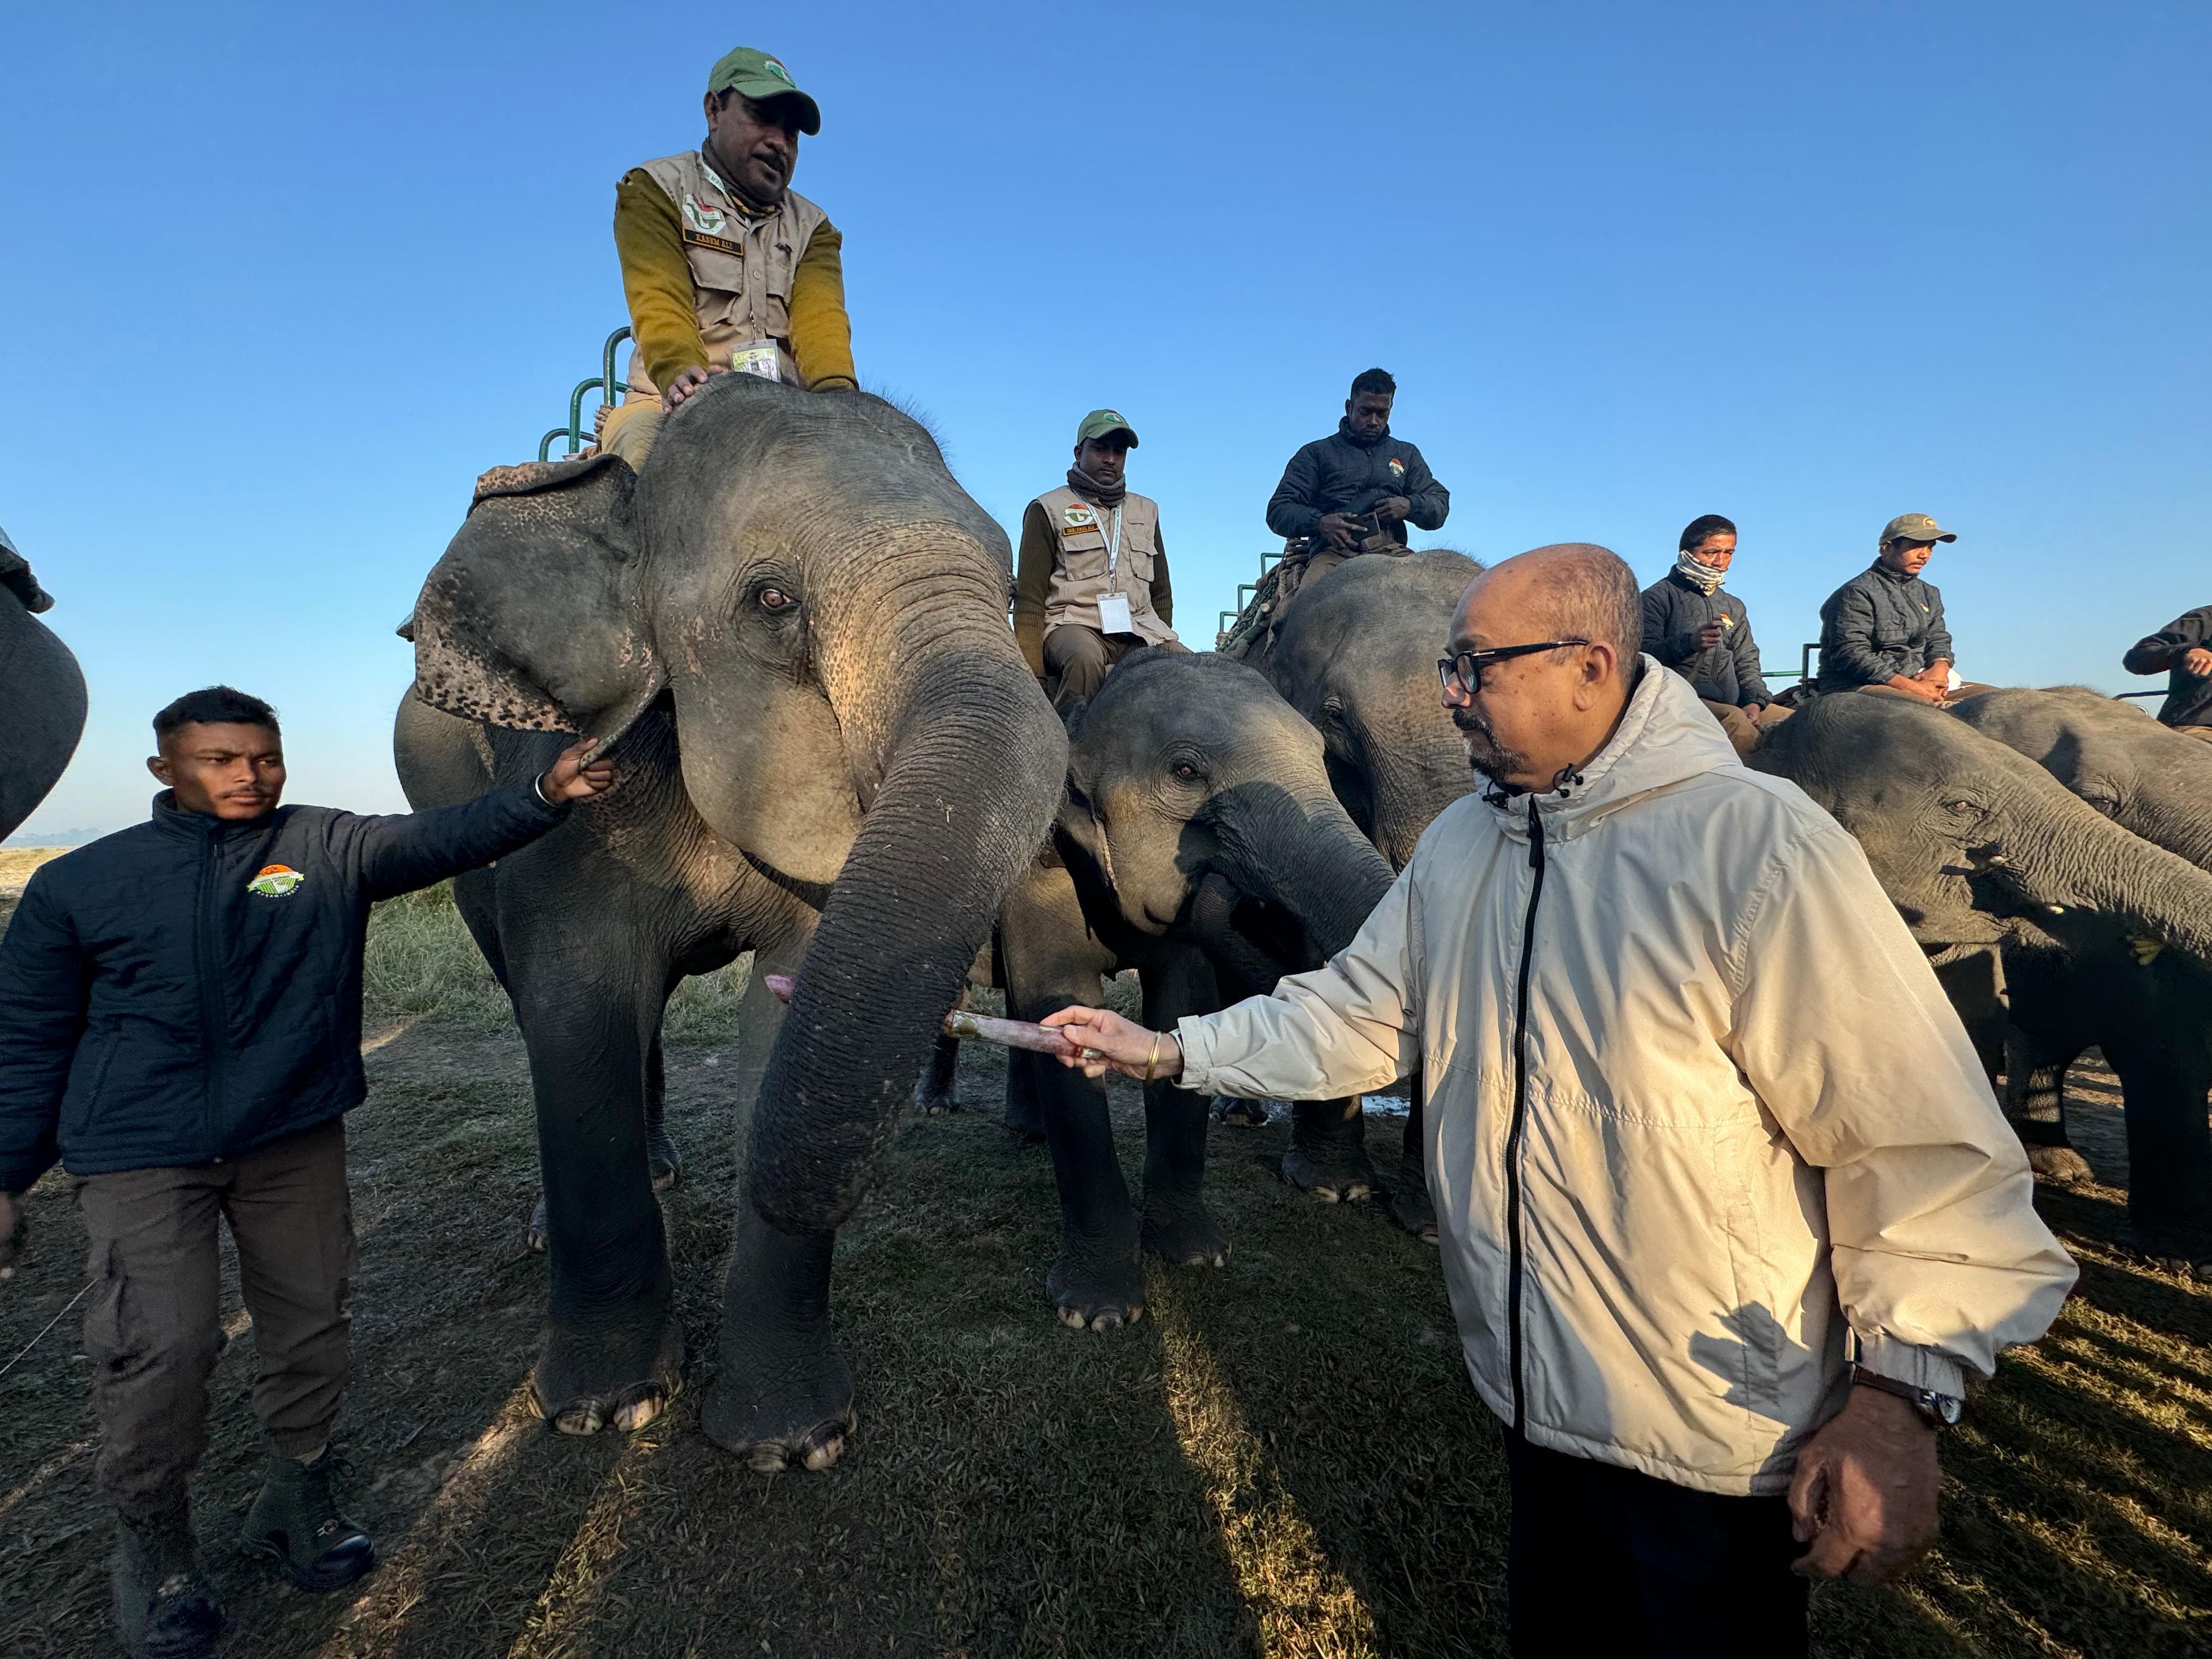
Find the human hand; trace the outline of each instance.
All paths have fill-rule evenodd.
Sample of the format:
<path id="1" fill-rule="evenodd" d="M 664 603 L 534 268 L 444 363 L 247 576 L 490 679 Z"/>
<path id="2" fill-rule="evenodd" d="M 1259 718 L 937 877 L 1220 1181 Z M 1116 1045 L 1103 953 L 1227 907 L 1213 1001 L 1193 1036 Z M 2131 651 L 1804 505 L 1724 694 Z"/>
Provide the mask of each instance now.
<path id="1" fill-rule="evenodd" d="M 539 793 L 550 802 L 559 804 L 589 799 L 610 788 L 615 778 L 611 761 L 603 755 L 586 763 L 586 757 L 596 741 L 587 738 L 578 741 L 563 750 L 552 767 L 538 780 Z"/>
<path id="2" fill-rule="evenodd" d="M 1698 631 L 1698 649 L 1702 650 L 1711 650 L 1718 647 L 1723 643 L 1726 631 L 1723 623 L 1716 620 L 1704 624 Z"/>
<path id="3" fill-rule="evenodd" d="M 2188 674 L 2199 678 L 2212 677 L 2212 650 L 2200 646 L 2190 648 L 2181 655 L 2180 665 Z"/>
<path id="4" fill-rule="evenodd" d="M 1940 702 L 1944 694 L 1943 689 L 1919 677 L 1900 676 L 1893 676 L 1887 683 L 1890 687 L 1920 700 L 1932 703 Z"/>
<path id="5" fill-rule="evenodd" d="M 679 373 L 662 392 L 661 399 L 665 411 L 672 411 L 705 386 L 711 375 L 730 373 L 726 366 L 711 366 L 690 368 Z"/>
<path id="6" fill-rule="evenodd" d="M 1410 511 L 1410 501 L 1408 498 L 1394 495 L 1383 499 L 1376 503 L 1373 510 L 1382 519 L 1395 522 L 1404 521 Z"/>
<path id="7" fill-rule="evenodd" d="M 1183 1059 L 1180 1039 L 1171 1033 L 1157 1033 L 1107 1010 L 1072 1006 L 1047 1017 L 1041 1024 L 1060 1030 L 1085 1052 L 1080 1056 L 1061 1056 L 1062 1065 L 1082 1070 L 1086 1077 L 1099 1078 L 1110 1070 L 1142 1080 L 1149 1069 L 1152 1080 L 1165 1080 L 1181 1074 Z"/>
<path id="8" fill-rule="evenodd" d="M 19 1195 L 0 1193 L 0 1281 L 12 1278 L 16 1264 L 27 1243 L 27 1222 Z"/>
<path id="9" fill-rule="evenodd" d="M 1940 1480 L 1936 1434 L 1907 1401 L 1873 1388 L 1853 1387 L 1843 1411 L 1811 1437 L 1801 1451 L 1788 1498 L 1796 1540 L 1811 1547 L 1792 1568 L 1808 1577 L 1872 1584 L 1886 1582 L 1908 1569 L 1925 1554 L 1937 1536 Z"/>
<path id="10" fill-rule="evenodd" d="M 1320 533 L 1330 547 L 1340 550 L 1353 547 L 1359 534 L 1359 527 L 1350 516 L 1339 513 L 1332 513 L 1322 516 L 1318 526 Z"/>

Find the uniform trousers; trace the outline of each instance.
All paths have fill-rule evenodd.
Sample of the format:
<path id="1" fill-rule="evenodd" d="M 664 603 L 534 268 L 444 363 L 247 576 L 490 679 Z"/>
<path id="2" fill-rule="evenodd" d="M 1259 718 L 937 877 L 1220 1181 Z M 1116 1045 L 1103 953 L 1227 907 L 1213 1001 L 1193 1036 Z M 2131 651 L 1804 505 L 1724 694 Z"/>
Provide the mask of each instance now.
<path id="1" fill-rule="evenodd" d="M 1508 1562 L 1509 1643 L 1516 1659 L 1559 1659 L 1586 1654 L 1612 1659 L 1801 1659 L 1808 1651 L 1808 1582 L 1790 1571 L 1800 1554 L 1785 1498 L 1719 1495 L 1681 1486 L 1632 1469 L 1537 1447 L 1509 1429 L 1504 1431 L 1511 1498 Z"/>
<path id="2" fill-rule="evenodd" d="M 220 1312 L 219 1223 L 228 1223 L 238 1252 L 244 1301 L 252 1317 L 258 1368 L 252 1405 L 278 1456 L 304 1460 L 326 1444 L 349 1373 L 349 1301 L 355 1249 L 347 1185 L 343 1120 L 337 1118 L 231 1158 L 204 1164 L 89 1175 L 75 1183 L 79 1210 L 89 1237 L 89 1273 L 96 1284 L 83 1334 L 101 1437 L 94 1477 L 109 1501 L 132 1516 L 155 1513 L 176 1502 L 207 1444 L 208 1381 L 225 1342 Z"/>
<path id="3" fill-rule="evenodd" d="M 1136 634 L 1108 635 L 1080 623 L 1062 623 L 1051 628 L 1043 639 L 1044 686 L 1056 709 L 1063 713 L 1076 702 L 1096 695 L 1110 669 L 1128 655 L 1150 643 Z M 1158 648 L 1172 651 L 1187 651 L 1178 641 L 1163 641 Z"/>
<path id="4" fill-rule="evenodd" d="M 1793 711 L 1775 702 L 1760 707 L 1739 707 L 1702 697 L 1699 702 L 1720 725 L 1740 757 L 1747 757 L 1759 746 L 1763 729 L 1789 718 Z"/>

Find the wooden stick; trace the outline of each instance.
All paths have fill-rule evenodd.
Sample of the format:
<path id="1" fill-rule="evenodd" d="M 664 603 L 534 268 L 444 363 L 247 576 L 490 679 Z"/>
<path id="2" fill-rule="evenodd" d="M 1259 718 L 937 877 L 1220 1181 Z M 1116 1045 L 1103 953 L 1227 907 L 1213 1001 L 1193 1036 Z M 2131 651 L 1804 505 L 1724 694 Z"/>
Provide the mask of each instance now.
<path id="1" fill-rule="evenodd" d="M 945 1034 L 959 1038 L 981 1040 L 1006 1047 L 1070 1057 L 1082 1057 L 1085 1051 L 1056 1029 L 1029 1022 L 1016 1021 L 957 1010 L 945 1016 L 940 1025 Z M 789 1004 L 795 982 L 790 976 L 771 974 L 763 976 L 768 988 L 780 1001 Z"/>

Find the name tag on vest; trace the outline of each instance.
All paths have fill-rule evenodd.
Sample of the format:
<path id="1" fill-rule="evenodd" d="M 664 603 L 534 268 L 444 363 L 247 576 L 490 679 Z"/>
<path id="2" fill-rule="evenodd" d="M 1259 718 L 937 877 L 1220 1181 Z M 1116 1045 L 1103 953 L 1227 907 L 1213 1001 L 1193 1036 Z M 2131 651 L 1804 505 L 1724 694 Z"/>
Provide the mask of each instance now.
<path id="1" fill-rule="evenodd" d="M 1102 632 L 1107 634 L 1134 633 L 1130 599 L 1127 594 L 1110 592 L 1100 595 L 1097 602 Z"/>
<path id="2" fill-rule="evenodd" d="M 721 252 L 743 258 L 745 251 L 742 243 L 695 230 L 687 226 L 681 230 L 682 240 L 685 244 Z"/>
<path id="3" fill-rule="evenodd" d="M 775 381 L 780 381 L 780 368 L 776 341 L 772 339 L 750 342 L 733 347 L 731 365 L 734 371 Z"/>

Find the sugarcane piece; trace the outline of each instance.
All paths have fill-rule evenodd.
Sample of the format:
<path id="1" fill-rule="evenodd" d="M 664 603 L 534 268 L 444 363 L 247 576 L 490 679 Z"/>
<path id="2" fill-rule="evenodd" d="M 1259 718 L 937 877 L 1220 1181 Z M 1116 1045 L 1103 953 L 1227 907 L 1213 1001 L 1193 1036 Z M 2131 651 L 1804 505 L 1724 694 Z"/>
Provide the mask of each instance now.
<path id="1" fill-rule="evenodd" d="M 1085 1051 L 1055 1029 L 1032 1023 L 977 1014 L 965 1010 L 956 1010 L 944 1018 L 940 1027 L 945 1033 L 957 1038 L 980 1040 L 1006 1047 L 1068 1057 L 1082 1057 Z M 772 974 L 763 976 L 768 988 L 780 1001 L 788 1005 L 795 984 L 791 976 Z"/>

